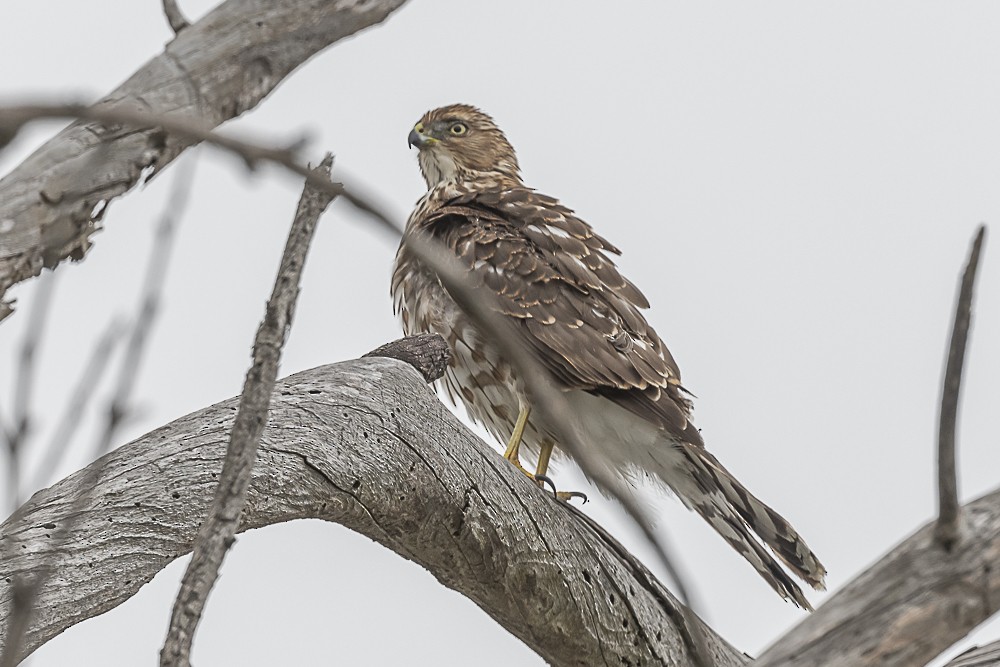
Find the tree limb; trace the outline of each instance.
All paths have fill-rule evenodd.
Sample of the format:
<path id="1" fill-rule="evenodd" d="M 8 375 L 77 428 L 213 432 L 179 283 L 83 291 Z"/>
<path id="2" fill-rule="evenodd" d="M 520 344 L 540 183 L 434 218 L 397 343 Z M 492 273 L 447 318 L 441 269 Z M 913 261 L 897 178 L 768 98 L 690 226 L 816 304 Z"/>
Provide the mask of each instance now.
<path id="1" fill-rule="evenodd" d="M 179 33 L 166 49 L 100 102 L 100 107 L 197 118 L 209 129 L 254 107 L 297 67 L 330 44 L 381 21 L 406 0 L 373 0 L 366 2 L 315 0 L 227 0 L 200 20 Z M 155 128 L 138 130 L 130 126 L 108 126 L 91 122 L 78 122 L 68 126 L 0 181 L 0 319 L 11 311 L 2 298 L 10 286 L 70 258 L 79 259 L 86 253 L 100 216 L 112 200 L 128 191 L 144 177 L 160 171 L 192 142 L 168 135 Z"/>
<path id="2" fill-rule="evenodd" d="M 257 454 L 259 441 L 267 420 L 282 350 L 291 327 L 306 258 L 318 221 L 333 199 L 331 195 L 306 183 L 290 228 L 275 282 L 253 345 L 253 363 L 247 374 L 219 479 L 208 516 L 202 524 L 193 548 L 193 556 L 186 570 L 172 610 L 169 628 L 160 656 L 161 667 L 189 667 L 194 634 L 200 621 L 210 592 L 218 578 L 224 558 L 234 540 Z M 328 180 L 332 166 L 332 155 L 328 154 L 314 171 Z"/>
<path id="3" fill-rule="evenodd" d="M 190 25 L 180 9 L 176 0 L 163 0 L 163 9 L 169 25 L 175 34 L 179 33 Z"/>
<path id="4" fill-rule="evenodd" d="M 775 667 L 782 664 L 804 667 L 855 665 L 901 667 L 924 665 L 1000 609 L 1000 515 L 1000 493 L 998 489 L 964 506 L 962 510 L 967 526 L 966 536 L 948 552 L 941 548 L 935 537 L 936 520 L 929 522 L 879 560 L 781 638 L 754 663 L 755 667 Z"/>
<path id="5" fill-rule="evenodd" d="M 691 657 L 679 625 L 684 616 L 677 601 L 657 582 L 644 574 L 566 508 L 511 467 L 449 414 L 412 368 L 398 361 L 374 358 L 326 366 L 293 375 L 277 384 L 239 530 L 307 517 L 335 521 L 360 532 L 427 568 L 445 585 L 469 597 L 528 646 L 554 665 L 690 665 Z M 33 496 L 17 520 L 0 526 L 0 539 L 17 542 L 16 556 L 0 565 L 1 574 L 27 571 L 49 556 L 60 574 L 39 591 L 39 612 L 26 634 L 24 656 L 69 626 L 119 605 L 174 559 L 188 552 L 211 500 L 236 406 L 235 398 L 184 417 L 110 453 L 89 467 L 101 469 L 91 489 L 77 489 L 88 468 Z M 53 556 L 48 550 L 48 534 L 65 518 L 66 500 L 79 491 L 87 498 L 70 545 Z M 743 666 L 749 660 L 704 626 L 701 630 L 719 667 Z M 0 578 L 0 617 L 11 607 L 11 587 Z"/>
<path id="6" fill-rule="evenodd" d="M 946 664 L 944 667 L 997 667 L 1000 663 L 1000 641 L 996 641 L 985 646 L 972 648 L 956 657 Z"/>
<path id="7" fill-rule="evenodd" d="M 981 225 L 975 237 L 961 283 L 956 306 L 945 375 L 943 383 L 939 417 L 938 448 L 938 505 L 939 513 L 935 530 L 935 538 L 946 550 L 950 550 L 959 537 L 960 521 L 956 458 L 956 434 L 957 416 L 966 346 L 972 315 L 972 305 L 975 281 L 986 226 Z"/>
<path id="8" fill-rule="evenodd" d="M 189 162 L 174 180 L 170 206 L 160 218 L 151 257 L 146 269 L 139 307 L 126 344 L 116 383 L 93 452 L 93 459 L 101 456 L 109 450 L 119 429 L 129 415 L 131 395 L 143 359 L 149 332 L 155 321 L 171 255 L 177 224 L 187 203 L 193 176 L 193 164 Z M 13 576 L 13 586 L 20 592 L 14 597 L 18 603 L 3 620 L 7 628 L 5 645 L 0 652 L 0 667 L 11 667 L 20 653 L 21 638 L 28 625 L 28 620 L 34 612 L 34 596 L 46 583 L 53 572 L 50 563 L 43 561 L 29 573 L 18 573 Z M 74 520 L 78 513 L 79 498 L 72 498 L 67 511 L 69 517 L 50 535 L 51 552 L 59 552 L 75 529 Z M 12 542 L 1 542 L 0 547 L 0 558 L 6 558 L 13 547 Z M 80 485 L 84 488 L 90 488 L 92 480 L 85 478 Z"/>

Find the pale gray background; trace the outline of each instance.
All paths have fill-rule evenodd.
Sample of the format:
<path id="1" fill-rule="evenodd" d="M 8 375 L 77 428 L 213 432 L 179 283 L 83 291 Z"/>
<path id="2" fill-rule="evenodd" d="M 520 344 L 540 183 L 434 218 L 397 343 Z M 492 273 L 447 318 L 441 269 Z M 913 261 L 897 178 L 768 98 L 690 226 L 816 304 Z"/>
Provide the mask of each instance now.
<path id="1" fill-rule="evenodd" d="M 323 53 L 296 74 L 256 111 L 225 129 L 280 139 L 312 131 L 314 162 L 326 148 L 337 155 L 337 167 L 369 184 L 401 220 L 424 189 L 404 136 L 425 109 L 460 100 L 493 113 L 518 150 L 527 184 L 559 197 L 625 251 L 620 264 L 654 304 L 648 316 L 668 343 L 698 399 L 696 417 L 710 447 L 749 487 L 791 519 L 826 563 L 834 590 L 934 514 L 934 438 L 940 378 L 958 275 L 976 224 L 1000 220 L 1000 5 L 990 2 L 682 3 L 414 0 L 385 24 Z M 299 522 L 242 535 L 228 559 L 194 646 L 198 665 L 535 665 L 541 662 L 471 603 L 437 584 L 425 571 L 334 524 Z M 275 169 L 248 177 L 233 159 L 201 149 L 192 205 L 183 222 L 162 313 L 136 395 L 142 412 L 127 430 L 128 438 L 238 392 L 301 184 Z M 5 1 L 0 26 L 3 101 L 100 96 L 161 50 L 170 35 L 158 2 Z M 393 245 L 345 205 L 335 203 L 316 236 L 281 374 L 359 355 L 399 334 L 387 293 Z M 132 310 L 157 219 L 176 169 L 112 206 L 86 262 L 60 267 L 55 315 L 43 343 L 36 409 L 43 420 L 65 402 L 69 385 L 109 317 Z M 803 615 L 779 599 L 734 551 L 673 499 L 651 497 L 715 628 L 738 647 L 754 655 Z M 991 238 L 983 265 L 961 417 L 961 492 L 969 500 L 999 483 L 1000 249 Z M 35 665 L 153 665 L 185 560 L 176 562 L 119 609 L 75 627 L 36 653 Z M 22 311 L 0 327 L 0 392 L 9 415 L 12 366 L 34 287 L 17 288 Z M 599 497 L 585 507 L 651 563 L 653 559 L 616 507 Z M 58 128 L 38 125 L 0 158 L 4 172 Z M 76 469 L 94 433 L 89 421 L 70 461 L 57 475 Z M 183 9 L 195 18 L 215 2 L 187 0 Z M 583 488 L 575 473 L 562 468 L 562 488 Z M 995 623 L 980 639 L 1000 635 Z"/>

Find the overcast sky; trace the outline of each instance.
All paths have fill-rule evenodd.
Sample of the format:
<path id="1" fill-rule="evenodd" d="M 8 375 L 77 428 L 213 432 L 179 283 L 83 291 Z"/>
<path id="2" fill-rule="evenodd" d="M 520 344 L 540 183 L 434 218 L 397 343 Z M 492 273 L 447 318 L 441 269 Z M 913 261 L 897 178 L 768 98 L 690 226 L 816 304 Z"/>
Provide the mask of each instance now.
<path id="1" fill-rule="evenodd" d="M 279 140 L 310 132 L 312 161 L 331 150 L 338 170 L 366 183 L 401 221 L 425 188 L 405 135 L 426 109 L 454 102 L 474 103 L 493 115 L 517 149 L 527 184 L 562 200 L 625 252 L 619 264 L 653 303 L 647 317 L 670 347 L 697 399 L 695 418 L 710 448 L 748 487 L 792 521 L 827 566 L 831 590 L 838 588 L 933 515 L 936 407 L 957 279 L 977 223 L 1000 221 L 1000 5 L 994 2 L 757 2 L 682 3 L 413 0 L 384 24 L 330 49 L 299 70 L 254 112 L 225 128 Z M 466 599 L 440 586 L 425 570 L 332 523 L 301 521 L 243 534 L 230 554 L 197 636 L 194 657 L 199 665 L 540 665 L 541 661 Z M 301 185 L 276 169 L 248 176 L 235 160 L 202 148 L 159 320 L 136 393 L 141 412 L 120 442 L 238 392 Z M 5 3 L 0 23 L 1 101 L 101 97 L 157 53 L 171 36 L 157 2 L 97 3 L 39 0 Z M 42 345 L 35 414 L 50 426 L 91 348 L 111 318 L 133 311 L 156 220 L 178 169 L 171 168 L 153 183 L 113 204 L 85 262 L 58 269 L 54 315 Z M 314 241 L 281 375 L 359 355 L 399 335 L 387 290 L 394 244 L 343 204 L 333 204 Z M 715 629 L 737 647 L 754 655 L 801 618 L 709 526 L 666 496 L 652 500 Z M 966 371 L 960 430 L 961 495 L 973 499 L 1000 483 L 1000 275 L 995 238 L 988 238 Z M 35 653 L 33 665 L 153 665 L 186 558 L 175 562 L 118 609 L 74 627 Z M 21 311 L 0 326 L 0 368 L 11 369 L 32 299 L 33 281 L 15 289 Z M 654 559 L 617 508 L 596 494 L 585 508 L 655 568 Z M 58 128 L 37 125 L 0 157 L 4 174 Z M 94 430 L 89 422 L 59 478 L 82 464 Z M 0 372 L 0 401 L 9 415 L 11 372 Z M 560 488 L 585 488 L 574 470 L 557 472 Z M 185 0 L 182 8 L 194 19 L 216 3 Z M 1000 635 L 998 622 L 978 636 L 984 642 Z"/>

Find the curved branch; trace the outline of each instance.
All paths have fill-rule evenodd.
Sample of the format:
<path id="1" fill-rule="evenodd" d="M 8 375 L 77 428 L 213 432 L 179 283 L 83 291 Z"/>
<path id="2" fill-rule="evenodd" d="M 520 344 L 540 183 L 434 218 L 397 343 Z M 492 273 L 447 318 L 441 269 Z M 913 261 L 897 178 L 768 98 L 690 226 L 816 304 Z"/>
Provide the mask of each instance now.
<path id="1" fill-rule="evenodd" d="M 934 536 L 947 551 L 959 538 L 961 519 L 958 492 L 956 453 L 956 438 L 957 416 L 966 346 L 972 317 L 972 303 L 976 275 L 985 232 L 985 225 L 980 225 L 974 240 L 961 282 L 956 306 L 939 411 L 938 450 L 938 502 L 939 514 Z"/>
<path id="2" fill-rule="evenodd" d="M 755 667 L 790 665 L 805 667 L 852 665 L 880 665 L 895 667 L 926 664 L 1000 609 L 1000 526 L 1000 492 L 999 488 L 961 508 L 968 534 L 949 551 L 942 548 L 935 537 L 936 521 L 929 522 L 830 598 L 814 612 L 781 638 L 754 663 Z"/>
<path id="3" fill-rule="evenodd" d="M 1000 663 L 1000 640 L 984 646 L 972 648 L 951 660 L 943 667 L 997 667 Z"/>
<path id="4" fill-rule="evenodd" d="M 144 113 L 194 117 L 210 129 L 254 107 L 297 67 L 334 42 L 383 20 L 406 0 L 374 0 L 367 2 L 316 0 L 227 0 L 200 20 L 181 31 L 163 50 L 100 103 L 103 107 L 119 107 Z M 80 259 L 90 247 L 89 239 L 108 204 L 150 174 L 160 171 L 190 145 L 191 141 L 167 135 L 155 128 L 143 129 L 79 121 L 67 127 L 0 181 L 0 320 L 11 311 L 2 298 L 9 287 L 69 258 Z"/>
<path id="5" fill-rule="evenodd" d="M 544 490 L 537 488 L 464 427 L 443 407 L 413 368 L 397 360 L 367 358 L 301 372 L 278 383 L 240 526 L 241 531 L 300 518 L 319 518 L 337 522 L 362 533 L 430 570 L 441 582 L 471 599 L 553 665 L 691 664 L 691 655 L 680 604 L 646 571 Z M 188 552 L 212 498 L 237 402 L 234 398 L 179 419 L 111 453 L 91 465 L 99 468 L 93 488 L 78 488 L 89 467 L 34 495 L 16 521 L 0 526 L 0 539 L 17 541 L 16 557 L 0 565 L 1 573 L 29 571 L 48 557 L 60 574 L 39 592 L 38 613 L 26 635 L 24 656 L 73 624 L 109 610 L 127 599 L 171 561 Z M 51 555 L 46 537 L 63 521 L 68 502 L 77 492 L 85 495 L 70 547 Z M 718 667 L 745 665 L 749 660 L 704 626 L 704 634 Z M 0 617 L 10 609 L 12 590 L 0 577 Z"/>
<path id="6" fill-rule="evenodd" d="M 291 328 L 307 254 L 320 218 L 334 197 L 307 184 L 301 196 L 288 236 L 273 289 L 254 340 L 251 368 L 247 372 L 226 453 L 209 513 L 201 527 L 173 606 L 167 636 L 160 653 L 160 666 L 189 667 L 194 634 L 201 620 L 209 594 L 216 582 L 224 559 L 234 541 L 258 451 L 260 438 L 266 424 L 283 348 Z M 314 173 L 329 180 L 333 159 L 328 152 Z"/>

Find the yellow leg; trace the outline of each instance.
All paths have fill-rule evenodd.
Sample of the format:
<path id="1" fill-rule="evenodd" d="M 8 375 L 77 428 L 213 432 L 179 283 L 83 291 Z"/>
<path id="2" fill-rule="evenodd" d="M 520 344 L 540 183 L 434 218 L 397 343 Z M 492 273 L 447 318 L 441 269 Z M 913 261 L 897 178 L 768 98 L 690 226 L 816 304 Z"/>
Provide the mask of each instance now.
<path id="1" fill-rule="evenodd" d="M 554 446 L 552 442 L 548 440 L 544 440 L 541 446 L 535 476 L 545 476 L 546 474 L 549 462 Z"/>
<path id="2" fill-rule="evenodd" d="M 541 487 L 544 484 L 543 480 L 552 485 L 555 497 L 560 500 L 565 501 L 575 498 L 581 498 L 585 504 L 588 498 L 585 493 L 572 491 L 555 491 L 553 482 L 546 475 L 554 444 L 549 440 L 544 440 L 541 446 L 536 472 L 534 478 Z"/>
<path id="3" fill-rule="evenodd" d="M 552 484 L 551 480 L 545 477 L 554 446 L 550 440 L 543 440 L 541 447 L 535 475 L 524 468 L 519 459 L 519 451 L 527 421 L 531 411 L 530 406 L 526 405 L 522 407 L 505 451 L 504 458 L 511 462 L 515 467 L 541 486 L 546 482 Z M 555 491 L 553 488 L 555 497 L 560 500 L 566 501 L 573 498 L 582 498 L 584 502 L 588 502 L 585 494 L 578 492 Z"/>
<path id="4" fill-rule="evenodd" d="M 530 405 L 522 406 L 503 457 L 512 463 L 516 467 L 528 476 L 534 478 L 521 464 L 519 458 L 519 450 L 523 436 L 524 431 L 531 411 Z"/>

